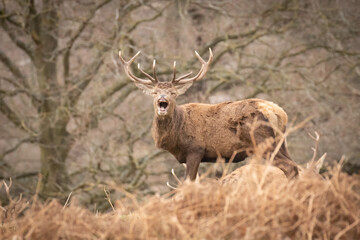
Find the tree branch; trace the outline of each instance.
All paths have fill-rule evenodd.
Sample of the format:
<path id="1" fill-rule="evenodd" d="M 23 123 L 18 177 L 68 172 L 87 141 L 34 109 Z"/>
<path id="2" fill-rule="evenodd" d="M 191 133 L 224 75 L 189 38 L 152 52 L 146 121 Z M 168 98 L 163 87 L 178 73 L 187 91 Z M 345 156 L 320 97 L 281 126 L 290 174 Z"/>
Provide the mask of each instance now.
<path id="1" fill-rule="evenodd" d="M 64 79 L 67 83 L 69 80 L 69 70 L 70 58 L 71 50 L 75 42 L 84 30 L 94 16 L 97 11 L 98 10 L 104 6 L 112 1 L 113 0 L 105 0 L 99 4 L 93 9 L 91 10 L 89 15 L 88 16 L 81 24 L 78 29 L 68 42 L 66 47 L 63 59 L 63 67 L 64 69 L 63 72 Z"/>
<path id="2" fill-rule="evenodd" d="M 0 161 L 2 161 L 6 155 L 7 155 L 17 150 L 22 144 L 27 143 L 33 143 L 38 141 L 38 138 L 33 136 L 23 139 L 16 144 L 16 145 L 9 149 L 4 152 L 5 153 L 0 154 Z"/>
<path id="3" fill-rule="evenodd" d="M 113 112 L 115 108 L 127 98 L 133 91 L 137 90 L 137 89 L 134 84 L 131 84 L 127 86 L 125 90 L 124 88 L 121 92 L 120 96 L 119 96 L 109 105 L 108 110 L 109 111 Z M 110 98 L 110 95 L 109 96 Z"/>
<path id="4" fill-rule="evenodd" d="M 127 31 L 127 33 L 131 33 L 133 31 L 141 24 L 146 22 L 150 22 L 155 20 L 159 17 L 162 16 L 162 15 L 164 11 L 168 6 L 172 4 L 170 1 L 169 3 L 156 14 L 152 17 L 146 19 L 142 19 L 134 23 Z"/>
<path id="5" fill-rule="evenodd" d="M 2 89 L 0 89 L 0 96 L 3 95 L 8 97 L 12 97 L 22 93 L 28 94 L 28 91 L 24 89 L 18 89 L 11 91 L 6 90 Z"/>
<path id="6" fill-rule="evenodd" d="M 33 93 L 25 77 L 21 72 L 19 68 L 14 64 L 12 60 L 10 60 L 0 49 L 0 60 L 9 70 L 16 78 L 20 80 L 21 85 L 17 82 L 15 80 L 4 77 L 0 77 L 1 78 L 10 83 L 18 89 L 16 90 L 11 93 L 3 91 L 2 90 L 3 95 L 12 96 L 13 96 L 19 93 L 25 93 L 31 100 L 35 107 L 40 103 L 40 97 Z"/>
<path id="7" fill-rule="evenodd" d="M 127 86 L 130 82 L 128 81 L 118 81 L 104 91 L 100 96 L 100 103 L 102 103 L 104 102 L 115 93 L 120 90 Z"/>
<path id="8" fill-rule="evenodd" d="M 102 51 L 99 51 L 97 55 L 97 56 L 94 57 L 94 60 L 87 68 L 83 69 L 74 82 L 78 82 L 71 89 L 68 95 L 69 97 L 70 102 L 70 106 L 74 106 L 77 102 L 79 98 L 84 90 L 88 85 L 96 74 L 98 70 L 101 66 L 103 63 L 103 58 Z"/>
<path id="9" fill-rule="evenodd" d="M 214 39 L 204 47 L 204 49 L 200 51 L 200 55 L 201 55 L 205 54 L 208 50 L 209 48 L 213 48 L 220 43 L 226 41 L 231 40 L 235 40 L 240 38 L 247 37 L 254 35 L 259 29 L 260 28 L 256 28 L 254 29 L 249 31 L 245 33 L 233 34 L 225 34 L 227 35 L 217 37 Z"/>
<path id="10" fill-rule="evenodd" d="M 30 97 L 32 101 L 35 105 L 36 107 L 40 102 L 40 98 L 33 93 L 29 90 L 25 88 L 19 87 L 18 86 L 15 90 L 11 91 L 3 89 L 0 89 L 0 97 L 4 96 L 5 97 L 13 97 L 19 94 L 25 94 L 29 97 Z"/>
<path id="11" fill-rule="evenodd" d="M 27 54 L 29 58 L 33 61 L 33 56 L 32 51 L 30 46 L 26 44 L 17 37 L 14 33 L 7 25 L 4 19 L 1 19 L 0 22 L 2 27 L 7 34 L 10 38 L 15 44 L 17 46 Z M 0 12 L 1 14 L 5 14 L 1 12 Z"/>
<path id="12" fill-rule="evenodd" d="M 27 126 L 23 120 L 10 108 L 6 102 L 5 102 L 3 97 L 0 97 L 0 112 L 4 114 L 8 119 L 10 121 L 17 127 L 23 130 L 31 135 L 37 135 L 34 130 Z"/>
<path id="13" fill-rule="evenodd" d="M 15 81 L 15 80 L 4 76 L 0 76 L 0 79 L 2 79 L 7 82 L 11 84 L 13 86 L 17 88 L 21 88 L 21 85 Z"/>
<path id="14" fill-rule="evenodd" d="M 6 20 L 13 25 L 23 30 L 23 27 L 21 23 L 16 21 L 17 20 L 12 19 L 13 17 L 17 15 L 18 14 L 12 13 L 8 14 L 2 13 L 4 12 L 0 10 L 0 20 L 4 19 Z"/>
<path id="15" fill-rule="evenodd" d="M 9 70 L 14 76 L 20 79 L 23 86 L 25 87 L 29 87 L 26 81 L 26 80 L 25 76 L 21 73 L 20 69 L 16 66 L 10 58 L 6 56 L 6 54 L 0 50 L 0 60 Z"/>
<path id="16" fill-rule="evenodd" d="M 98 51 L 97 55 L 94 57 L 94 61 L 86 68 L 80 73 L 74 82 L 79 82 L 69 91 L 70 102 L 70 106 L 74 106 L 77 102 L 82 93 L 91 81 L 96 74 L 98 70 L 103 64 L 103 59 L 106 53 L 110 49 L 110 45 L 103 45 Z M 117 91 L 126 86 L 126 82 L 124 86 L 123 83 L 117 83 L 108 89 L 100 98 L 102 103 Z M 117 31 L 115 28 L 112 36 L 109 37 L 108 42 L 112 42 L 116 37 Z"/>
<path id="17" fill-rule="evenodd" d="M 230 46 L 219 52 L 212 62 L 213 65 L 217 63 L 222 57 L 224 55 L 227 53 L 232 51 L 236 49 L 243 49 L 249 45 L 256 40 L 266 35 L 267 33 L 268 32 L 261 33 L 257 33 L 257 35 L 255 31 L 254 35 L 251 36 L 253 37 L 248 38 L 244 43 L 240 43 L 233 45 L 235 46 Z"/>
<path id="18" fill-rule="evenodd" d="M 101 95 L 100 96 L 100 101 L 93 104 L 92 108 L 90 109 L 96 109 L 91 112 L 90 117 L 86 120 L 85 124 L 86 128 L 82 133 L 81 135 L 85 135 L 88 131 L 97 127 L 98 120 L 99 116 L 99 107 L 96 107 L 96 104 L 100 105 L 110 98 L 113 94 L 122 89 L 120 96 L 118 96 L 116 100 L 110 104 L 109 105 L 108 107 L 103 110 L 105 112 L 114 115 L 113 111 L 119 104 L 120 103 L 125 100 L 126 97 L 135 90 L 136 90 L 136 88 L 133 84 L 129 85 L 130 82 L 120 82 L 114 84 L 110 87 Z M 103 116 L 100 120 L 105 117 Z"/>
<path id="19" fill-rule="evenodd" d="M 28 5 L 28 13 L 26 17 L 26 20 L 27 28 L 29 28 L 29 31 L 32 39 L 36 44 L 40 44 L 40 31 L 41 33 L 40 24 L 40 18 L 35 6 L 34 0 L 29 0 Z"/>

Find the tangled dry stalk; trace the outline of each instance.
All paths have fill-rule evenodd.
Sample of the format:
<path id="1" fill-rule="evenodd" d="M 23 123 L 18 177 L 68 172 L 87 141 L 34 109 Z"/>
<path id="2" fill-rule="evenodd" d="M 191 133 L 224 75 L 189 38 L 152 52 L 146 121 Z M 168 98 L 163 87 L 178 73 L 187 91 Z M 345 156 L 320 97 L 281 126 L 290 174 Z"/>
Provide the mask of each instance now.
<path id="1" fill-rule="evenodd" d="M 272 166 L 250 164 L 216 180 L 202 177 L 199 181 L 183 183 L 178 179 L 179 186 L 167 195 L 147 197 L 139 201 L 136 196 L 124 191 L 127 198 L 111 203 L 110 192 L 104 188 L 104 201 L 108 201 L 113 211 L 108 213 L 95 213 L 76 204 L 70 194 L 64 206 L 55 200 L 44 204 L 38 202 L 36 196 L 29 202 L 21 198 L 15 201 L 10 194 L 11 180 L 9 184 L 2 182 L 10 203 L 0 209 L 1 215 L 0 239 L 7 239 L 336 239 L 359 239 L 360 233 L 360 176 L 356 174 L 351 176 L 341 172 L 342 160 L 321 177 L 318 173 L 319 167 L 318 163 L 322 164 L 325 154 L 316 161 L 319 136 L 316 132 L 315 136 L 309 135 L 315 141 L 314 154 L 309 165 L 298 178 L 288 180 L 280 170 Z M 293 127 L 287 131 L 294 131 Z"/>
<path id="2" fill-rule="evenodd" d="M 54 200 L 46 204 L 36 204 L 32 206 L 21 199 L 17 201 L 10 199 L 10 204 L 2 209 L 2 220 L 0 238 L 5 239 L 183 239 L 339 239 L 357 239 L 360 235 L 360 179 L 358 174 L 350 176 L 340 171 L 340 165 L 336 165 L 326 175 L 324 179 L 313 177 L 303 177 L 287 182 L 276 181 L 261 185 L 253 184 L 244 184 L 244 181 L 224 185 L 219 181 L 207 179 L 201 182 L 187 183 L 183 184 L 169 195 L 148 197 L 141 202 L 136 201 L 136 196 L 129 195 L 127 199 L 116 202 L 113 212 L 104 214 L 94 213 L 73 203 L 65 207 Z"/>

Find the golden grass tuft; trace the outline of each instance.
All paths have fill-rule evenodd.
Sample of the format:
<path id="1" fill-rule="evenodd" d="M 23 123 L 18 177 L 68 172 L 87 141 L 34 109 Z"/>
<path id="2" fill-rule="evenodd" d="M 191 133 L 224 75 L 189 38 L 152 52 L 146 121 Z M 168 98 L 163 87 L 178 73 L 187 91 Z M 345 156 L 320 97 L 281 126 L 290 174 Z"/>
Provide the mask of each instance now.
<path id="1" fill-rule="evenodd" d="M 290 181 L 279 181 L 275 184 L 249 183 L 255 179 L 251 177 L 244 179 L 233 184 L 224 184 L 220 181 L 208 179 L 203 180 L 199 183 L 184 183 L 170 194 L 166 196 L 152 196 L 138 203 L 132 195 L 116 204 L 114 212 L 101 214 L 97 214 L 74 204 L 64 207 L 54 200 L 47 204 L 31 206 L 21 215 L 6 215 L 9 209 L 3 208 L 0 239 L 241 239 L 359 239 L 360 233 L 360 178 L 358 174 L 350 176 L 340 171 L 340 166 L 336 165 L 324 179 L 316 177 L 303 177 Z M 15 204 L 24 204 L 20 201 Z"/>

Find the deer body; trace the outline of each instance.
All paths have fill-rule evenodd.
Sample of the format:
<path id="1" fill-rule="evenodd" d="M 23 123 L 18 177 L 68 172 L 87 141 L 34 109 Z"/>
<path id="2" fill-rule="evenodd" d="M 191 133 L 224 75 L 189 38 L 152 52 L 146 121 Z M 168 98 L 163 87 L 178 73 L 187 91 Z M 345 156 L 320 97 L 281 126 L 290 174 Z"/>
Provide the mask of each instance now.
<path id="1" fill-rule="evenodd" d="M 177 96 L 183 93 L 197 80 L 201 79 L 205 74 L 212 59 L 211 49 L 209 59 L 206 63 L 196 52 L 197 57 L 203 63 L 200 72 L 192 78 L 187 78 L 191 73 L 187 74 L 176 79 L 175 64 L 173 78 L 170 82 L 159 82 L 156 77 L 155 60 L 153 66 L 153 77 L 141 70 L 138 64 L 139 70 L 150 80 L 146 80 L 136 77 L 130 70 L 130 65 L 138 54 L 128 61 L 124 60 L 119 52 L 120 59 L 124 65 L 125 72 L 145 94 L 154 96 L 154 106 L 155 114 L 152 131 L 156 146 L 168 151 L 181 163 L 186 163 L 186 177 L 195 180 L 200 162 L 215 162 L 218 156 L 229 160 L 235 152 L 234 162 L 238 162 L 243 160 L 252 153 L 251 149 L 256 145 L 266 142 L 270 139 L 274 140 L 278 131 L 284 132 L 287 122 L 287 116 L 283 109 L 271 102 L 259 99 L 250 99 L 233 102 L 225 102 L 217 104 L 203 104 L 193 103 L 177 106 L 175 100 Z M 298 170 L 295 163 L 291 160 L 284 142 L 276 155 L 273 164 L 278 167 L 289 177 L 298 175 Z M 275 139 L 264 154 L 271 152 L 277 144 Z M 258 124 L 251 134 L 251 125 L 258 121 L 262 122 L 267 124 Z"/>
<path id="2" fill-rule="evenodd" d="M 259 120 L 268 121 L 265 114 L 261 111 L 259 106 L 266 104 L 273 105 L 275 110 L 279 113 L 274 113 L 277 117 L 272 124 L 279 126 L 284 129 L 287 119 L 284 111 L 279 107 L 269 102 L 259 99 L 247 99 L 247 100 L 232 102 L 227 102 L 216 104 L 198 104 L 194 103 L 177 106 L 173 115 L 166 118 L 159 118 L 155 117 L 153 124 L 153 136 L 157 147 L 167 150 L 175 156 L 180 163 L 186 163 L 186 156 L 185 149 L 189 152 L 198 152 L 202 157 L 201 162 L 215 162 L 219 154 L 226 159 L 229 159 L 236 150 L 245 149 L 252 147 L 248 124 L 251 124 L 255 119 Z M 264 127 L 261 132 L 257 131 L 257 135 L 268 137 L 274 137 L 272 129 L 268 127 Z M 236 155 L 234 162 L 242 161 L 247 155 L 242 151 Z"/>

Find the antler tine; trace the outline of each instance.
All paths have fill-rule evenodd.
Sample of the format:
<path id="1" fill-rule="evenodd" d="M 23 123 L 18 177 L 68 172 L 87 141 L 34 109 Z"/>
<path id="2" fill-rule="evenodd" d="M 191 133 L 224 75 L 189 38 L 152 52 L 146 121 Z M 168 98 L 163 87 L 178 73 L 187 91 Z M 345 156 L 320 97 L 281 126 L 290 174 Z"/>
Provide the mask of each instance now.
<path id="1" fill-rule="evenodd" d="M 192 74 L 193 72 L 192 71 L 179 77 L 175 80 L 174 81 L 174 82 L 178 82 L 177 83 L 181 80 L 186 78 Z"/>
<path id="2" fill-rule="evenodd" d="M 154 82 L 155 81 L 142 79 L 137 77 L 131 72 L 130 67 L 130 66 L 135 59 L 140 53 L 140 51 L 137 52 L 130 60 L 126 61 L 122 56 L 122 54 L 120 50 L 119 53 L 119 57 L 124 67 L 124 70 L 128 77 L 132 80 L 136 82 L 137 82 L 148 85 L 151 84 L 151 86 Z M 138 65 L 139 70 L 143 73 L 145 73 L 139 68 L 140 66 Z M 150 76 L 148 74 L 144 74 L 148 77 Z"/>
<path id="3" fill-rule="evenodd" d="M 174 82 L 178 84 L 182 84 L 199 80 L 204 77 L 206 73 L 213 58 L 213 54 L 211 50 L 211 48 L 209 48 L 209 58 L 207 62 L 195 51 L 195 54 L 198 59 L 202 64 L 200 71 L 195 76 L 191 78 L 186 78 L 191 75 L 191 72 L 174 80 Z"/>
<path id="4" fill-rule="evenodd" d="M 154 83 L 158 82 L 150 75 L 143 70 L 141 69 L 140 64 L 138 64 L 138 68 L 141 72 L 143 74 L 148 78 Z"/>
<path id="5" fill-rule="evenodd" d="M 176 76 L 176 61 L 174 61 L 173 68 L 173 77 L 171 81 L 172 84 L 175 80 Z"/>
<path id="6" fill-rule="evenodd" d="M 176 61 L 174 61 L 173 70 L 173 79 L 172 77 L 171 83 L 176 83 L 181 80 L 191 75 L 192 73 L 192 71 L 184 75 L 183 75 L 176 79 Z"/>
<path id="7" fill-rule="evenodd" d="M 156 61 L 154 58 L 153 63 L 153 68 L 152 66 L 153 70 L 153 74 L 156 84 L 158 81 L 156 70 Z"/>
<path id="8" fill-rule="evenodd" d="M 138 51 L 129 61 L 124 60 L 123 56 L 122 58 L 122 53 L 123 52 L 119 51 L 119 56 L 121 61 L 124 65 L 129 64 L 131 64 L 135 59 L 141 52 L 142 51 Z"/>
<path id="9" fill-rule="evenodd" d="M 213 58 L 213 54 L 211 48 L 209 48 L 209 58 L 207 62 L 195 51 L 195 53 L 200 62 L 202 62 L 203 66 L 203 68 L 199 77 L 198 77 L 199 79 L 203 78 L 208 70 L 210 63 L 211 62 Z"/>

